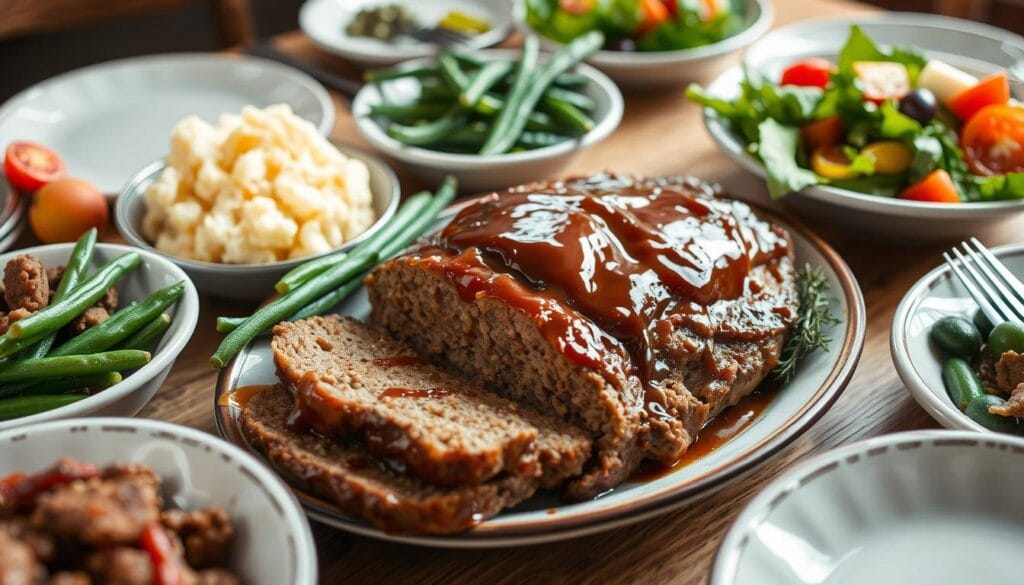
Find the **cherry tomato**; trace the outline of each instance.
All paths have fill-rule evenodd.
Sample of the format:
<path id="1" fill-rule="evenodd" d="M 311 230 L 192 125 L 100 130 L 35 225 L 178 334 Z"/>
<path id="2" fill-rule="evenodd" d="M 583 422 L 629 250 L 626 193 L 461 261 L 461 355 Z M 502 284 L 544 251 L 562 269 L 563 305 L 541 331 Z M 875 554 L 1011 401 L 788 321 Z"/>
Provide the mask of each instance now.
<path id="1" fill-rule="evenodd" d="M 36 193 L 33 199 L 29 214 L 32 228 L 37 237 L 44 243 L 71 242 L 77 240 L 81 234 L 94 227 L 101 230 L 107 225 L 109 211 L 106 199 L 93 185 L 79 179 L 63 178 L 47 184 Z"/>
<path id="2" fill-rule="evenodd" d="M 856 178 L 859 174 L 850 169 L 850 160 L 845 154 L 841 145 L 834 145 L 815 149 L 812 154 L 811 161 L 812 169 L 819 175 L 828 179 L 840 180 Z"/>
<path id="3" fill-rule="evenodd" d="M 668 13 L 671 18 L 678 16 L 679 10 L 679 4 L 678 0 L 662 0 Z"/>
<path id="4" fill-rule="evenodd" d="M 866 100 L 879 104 L 891 99 L 899 99 L 911 92 L 911 85 L 908 72 L 905 66 L 899 63 L 878 61 L 861 61 L 853 63 L 853 70 L 859 81 L 861 89 Z"/>
<path id="5" fill-rule="evenodd" d="M 991 105 L 1006 104 L 1010 98 L 1010 90 L 1008 77 L 1006 72 L 1000 72 L 983 79 L 975 86 L 956 95 L 949 101 L 948 106 L 950 110 L 962 120 L 970 120 L 972 116 L 985 107 Z"/>
<path id="6" fill-rule="evenodd" d="M 870 155 L 874 161 L 874 169 L 876 174 L 883 175 L 900 175 L 908 170 L 913 163 L 914 153 L 900 141 L 889 140 L 872 143 L 861 149 L 861 154 Z"/>
<path id="7" fill-rule="evenodd" d="M 594 0 L 559 0 L 559 7 L 566 12 L 573 15 L 578 16 L 586 14 L 593 8 Z"/>
<path id="8" fill-rule="evenodd" d="M 44 185 L 64 175 L 65 171 L 65 164 L 55 152 L 45 147 L 29 142 L 14 142 L 7 147 L 4 163 L 4 169 L 8 180 L 14 188 L 23 191 L 35 191 Z"/>
<path id="9" fill-rule="evenodd" d="M 941 203 L 959 203 L 960 199 L 956 187 L 948 173 L 942 169 L 937 169 L 931 173 L 920 182 L 905 189 L 900 195 L 904 199 L 926 202 Z"/>
<path id="10" fill-rule="evenodd" d="M 831 116 L 804 125 L 801 129 L 802 138 L 805 146 L 808 151 L 813 151 L 819 148 L 831 146 L 839 143 L 842 139 L 844 130 L 841 119 L 837 116 Z"/>
<path id="11" fill-rule="evenodd" d="M 1024 107 L 1016 105 L 991 105 L 980 110 L 966 123 L 961 133 L 961 145 L 964 151 L 966 161 L 974 173 L 984 176 L 1003 174 L 1014 172 L 1024 172 Z"/>
<path id="12" fill-rule="evenodd" d="M 140 547 L 149 554 L 153 569 L 154 585 L 181 585 L 182 581 L 181 570 L 177 560 L 174 543 L 164 528 L 158 523 L 149 524 L 143 531 L 140 540 Z"/>
<path id="13" fill-rule="evenodd" d="M 640 4 L 642 11 L 642 21 L 637 31 L 642 35 L 647 33 L 661 23 L 669 18 L 669 12 L 665 5 L 660 0 L 641 0 Z"/>
<path id="14" fill-rule="evenodd" d="M 824 88 L 828 85 L 831 73 L 835 70 L 835 66 L 827 60 L 819 58 L 813 58 L 795 62 L 783 72 L 781 79 L 781 85 L 789 85 Z"/>

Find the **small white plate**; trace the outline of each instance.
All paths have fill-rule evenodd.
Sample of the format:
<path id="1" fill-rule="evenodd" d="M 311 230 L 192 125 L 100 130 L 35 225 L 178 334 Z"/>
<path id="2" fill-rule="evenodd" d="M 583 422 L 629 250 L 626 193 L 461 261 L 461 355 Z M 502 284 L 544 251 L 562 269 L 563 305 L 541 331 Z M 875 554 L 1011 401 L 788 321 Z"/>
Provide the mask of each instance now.
<path id="1" fill-rule="evenodd" d="M 361 10 L 368 7 L 398 3 L 406 6 L 423 26 L 433 26 L 449 12 L 455 10 L 486 20 L 492 28 L 486 32 L 472 37 L 459 49 L 470 51 L 495 45 L 504 40 L 511 28 L 511 3 L 506 0 L 437 0 L 429 2 L 414 2 L 406 0 L 306 0 L 299 13 L 299 26 L 317 46 L 326 51 L 346 59 L 362 67 L 377 67 L 391 65 L 405 60 L 428 56 L 437 52 L 437 46 L 404 36 L 400 36 L 388 41 L 362 37 L 350 37 L 345 30 L 353 17 Z"/>
<path id="2" fill-rule="evenodd" d="M 1024 508 L 1020 501 L 1020 486 L 1024 485 L 1024 440 L 1003 436 L 985 436 L 962 431 L 922 431 L 890 435 L 864 441 L 810 459 L 776 479 L 751 501 L 730 528 L 719 549 L 709 581 L 710 585 L 856 585 L 867 584 L 932 585 L 1002 585 L 1020 582 L 1020 553 L 1024 548 Z"/>
<path id="3" fill-rule="evenodd" d="M 980 76 L 1002 69 L 1010 70 L 1018 79 L 1024 79 L 1024 38 L 1008 31 L 969 21 L 934 15 L 887 13 L 880 15 L 806 20 L 774 31 L 750 47 L 745 56 L 747 65 L 777 80 L 783 68 L 795 61 L 810 57 L 822 57 L 835 60 L 853 24 L 860 25 L 878 44 L 916 47 L 928 54 Z M 978 232 L 1013 217 L 1015 212 L 1024 211 L 1024 200 L 952 204 L 927 203 L 865 194 L 828 186 L 815 186 L 786 196 L 784 201 L 809 217 L 819 218 L 862 235 L 875 234 L 905 242 L 948 239 L 960 235 Z M 762 178 L 765 174 L 761 161 L 748 151 L 744 139 L 730 128 L 728 123 L 710 110 L 704 109 L 705 126 L 721 151 L 746 170 Z M 735 66 L 720 75 L 707 89 L 710 95 L 730 99 L 738 96 L 743 75 L 740 66 Z M 1024 91 L 1018 81 L 1014 90 L 1019 97 Z"/>
<path id="4" fill-rule="evenodd" d="M 326 136 L 334 125 L 334 106 L 329 94 L 316 80 L 301 72 L 275 62 L 239 55 L 178 54 L 130 58 L 98 64 L 59 75 L 22 91 L 0 107 L 0 148 L 14 140 L 34 141 L 55 150 L 65 161 L 70 175 L 87 180 L 109 196 L 114 196 L 137 169 L 167 153 L 172 128 L 183 118 L 194 114 L 212 123 L 223 113 L 237 113 L 246 105 L 265 106 L 277 103 L 288 103 L 298 116 L 310 121 Z"/>
<path id="5" fill-rule="evenodd" d="M 805 430 L 825 413 L 846 385 L 860 356 L 865 328 L 863 298 L 852 272 L 831 248 L 804 228 L 798 228 L 761 211 L 764 216 L 787 228 L 793 238 L 798 266 L 806 263 L 821 268 L 827 276 L 835 301 L 833 308 L 840 321 L 827 332 L 834 339 L 827 350 L 807 357 L 790 383 L 778 391 L 760 414 L 748 414 L 753 420 L 741 433 L 695 461 L 648 481 L 627 482 L 596 499 L 567 505 L 556 494 L 542 493 L 468 531 L 446 536 L 408 536 L 387 533 L 372 527 L 360 519 L 346 515 L 329 503 L 302 491 L 295 492 L 312 518 L 343 530 L 384 540 L 439 547 L 478 548 L 523 545 L 562 540 L 647 520 L 677 508 L 699 496 L 707 495 L 755 469 Z M 213 406 L 219 433 L 230 442 L 249 448 L 237 425 L 238 408 L 219 405 L 221 395 L 237 387 L 276 383 L 269 337 L 262 337 L 249 345 L 220 372 Z M 370 306 L 363 288 L 336 308 L 338 313 L 366 319 Z M 437 222 L 436 229 L 443 227 L 461 207 L 456 205 Z"/>
<path id="6" fill-rule="evenodd" d="M 892 358 L 899 375 L 917 402 L 945 427 L 992 433 L 959 410 L 949 398 L 941 374 L 944 355 L 930 340 L 929 332 L 935 322 L 946 316 L 960 316 L 970 320 L 978 307 L 946 264 L 942 264 L 925 275 L 910 288 L 900 303 L 893 318 L 890 339 Z M 1024 244 L 992 248 L 992 253 L 1001 260 L 1014 275 L 1024 279 Z"/>
<path id="7" fill-rule="evenodd" d="M 308 523 L 297 502 L 287 488 L 269 469 L 247 453 L 206 433 L 162 421 L 120 418 L 91 418 L 47 422 L 0 432 L 0 478 L 12 473 L 41 471 L 65 456 L 100 466 L 117 462 L 147 464 L 162 478 L 164 495 L 174 505 L 189 510 L 215 505 L 225 508 L 236 529 L 229 566 L 248 585 L 314 585 L 317 581 L 317 563 L 315 546 Z"/>

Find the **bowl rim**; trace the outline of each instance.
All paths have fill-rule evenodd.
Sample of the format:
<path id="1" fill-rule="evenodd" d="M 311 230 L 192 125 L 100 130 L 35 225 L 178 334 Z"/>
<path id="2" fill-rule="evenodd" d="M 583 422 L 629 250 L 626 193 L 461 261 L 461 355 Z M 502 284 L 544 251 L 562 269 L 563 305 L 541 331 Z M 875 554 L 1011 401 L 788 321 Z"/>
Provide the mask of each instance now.
<path id="1" fill-rule="evenodd" d="M 193 282 L 182 269 L 165 258 L 151 252 L 126 245 L 98 242 L 95 249 L 124 254 L 135 252 L 145 261 L 152 263 L 171 275 L 174 279 L 184 282 L 185 290 L 177 302 L 175 316 L 165 336 L 166 341 L 163 348 L 152 352 L 151 360 L 122 381 L 93 395 L 73 403 L 40 413 L 0 422 L 0 433 L 37 423 L 87 415 L 136 391 L 159 376 L 162 371 L 171 367 L 191 338 L 199 320 L 199 297 Z M 0 255 L 0 263 L 16 255 L 37 253 L 55 250 L 65 251 L 69 257 L 75 243 L 60 243 L 36 246 L 7 252 Z"/>
<path id="2" fill-rule="evenodd" d="M 941 219 L 987 217 L 999 212 L 1024 209 L 1024 199 L 1012 200 L 965 202 L 954 204 L 923 202 L 867 194 L 825 185 L 815 185 L 798 192 L 787 194 L 786 198 L 796 195 L 856 209 L 874 212 L 884 210 L 898 216 Z M 757 42 L 770 42 L 774 38 L 790 35 L 793 31 L 824 25 L 882 24 L 887 25 L 956 27 L 962 31 L 1008 42 L 1012 41 L 1024 49 L 1024 37 L 984 24 L 945 16 L 914 13 L 871 13 L 857 16 L 828 16 L 804 20 L 776 29 Z M 731 130 L 723 118 L 708 108 L 703 108 L 702 116 L 705 127 L 720 151 L 749 172 L 763 180 L 766 176 L 762 163 L 750 153 L 741 137 Z M 732 66 L 721 73 L 706 86 L 710 95 L 722 95 L 717 90 L 732 78 L 741 79 L 743 63 Z M 755 44 L 748 51 L 757 50 Z"/>
<path id="3" fill-rule="evenodd" d="M 748 541 L 748 531 L 751 526 L 764 520 L 777 505 L 792 495 L 812 479 L 839 467 L 843 463 L 850 464 L 863 463 L 867 458 L 889 452 L 894 448 L 900 451 L 928 446 L 976 446 L 983 443 L 989 446 L 1000 446 L 1015 453 L 1024 453 L 1024 439 L 1010 435 L 987 436 L 983 437 L 976 433 L 962 430 L 928 429 L 888 434 L 867 438 L 811 456 L 771 480 L 746 504 L 726 532 L 716 552 L 708 573 L 708 585 L 733 585 L 735 581 L 735 570 Z"/>
<path id="4" fill-rule="evenodd" d="M 132 246 L 163 257 L 189 270 L 213 270 L 228 274 L 241 274 L 274 269 L 285 270 L 293 268 L 305 262 L 342 251 L 349 251 L 381 229 L 395 214 L 401 200 L 401 185 L 393 169 L 377 156 L 357 147 L 339 141 L 329 140 L 346 156 L 358 159 L 382 172 L 390 186 L 390 198 L 382 214 L 363 232 L 334 249 L 324 253 L 305 257 L 260 264 L 233 264 L 209 262 L 183 258 L 159 250 L 144 238 L 129 217 L 129 204 L 143 197 L 145 192 L 140 186 L 145 182 L 150 181 L 167 166 L 164 159 L 157 159 L 148 163 L 130 177 L 122 188 L 115 204 L 114 217 L 117 230 Z"/>
<path id="5" fill-rule="evenodd" d="M 372 145 L 387 155 L 408 163 L 464 170 L 475 170 L 502 165 L 509 165 L 549 159 L 588 148 L 606 139 L 618 127 L 624 112 L 624 101 L 621 91 L 608 76 L 591 66 L 579 62 L 574 70 L 587 77 L 591 87 L 604 94 L 609 101 L 608 112 L 591 130 L 578 138 L 565 141 L 555 145 L 518 152 L 489 155 L 450 153 L 414 146 L 405 145 L 389 136 L 369 114 L 369 106 L 380 99 L 380 92 L 374 84 L 365 84 L 356 95 L 352 103 L 351 111 L 360 135 Z M 516 49 L 489 49 L 474 52 L 475 57 L 498 57 L 514 55 L 520 52 Z M 426 65 L 434 61 L 435 57 L 426 57 L 401 62 L 396 68 L 407 69 Z"/>
<path id="6" fill-rule="evenodd" d="M 24 444 L 31 443 L 31 434 L 50 434 L 59 431 L 80 429 L 89 427 L 98 428 L 102 432 L 123 432 L 127 429 L 148 431 L 151 435 L 145 438 L 151 441 L 165 441 L 173 437 L 180 438 L 184 443 L 215 451 L 227 461 L 234 460 L 242 469 L 227 465 L 223 467 L 234 468 L 233 474 L 249 474 L 252 480 L 260 484 L 269 502 L 280 510 L 287 526 L 296 538 L 296 569 L 299 582 L 295 585 L 312 585 L 317 582 L 318 567 L 315 543 L 308 521 L 297 499 L 281 478 L 248 452 L 211 434 L 183 425 L 155 419 L 120 417 L 90 417 L 42 421 L 23 427 L 0 430 L 0 444 L 11 442 Z"/>
<path id="7" fill-rule="evenodd" d="M 627 51 L 599 50 L 584 61 L 599 66 L 631 66 L 676 64 L 721 56 L 747 47 L 768 33 L 775 19 L 774 6 L 772 0 L 744 0 L 748 13 L 753 9 L 757 9 L 757 15 L 747 26 L 735 34 L 713 43 L 691 48 L 660 51 Z M 513 15 L 517 28 L 522 32 L 536 34 L 547 47 L 560 48 L 563 44 L 544 35 L 536 30 L 527 23 L 525 0 L 516 0 L 513 10 Z"/>
<path id="8" fill-rule="evenodd" d="M 940 283 L 955 278 L 948 265 L 943 263 L 928 272 L 911 286 L 901 300 L 894 314 L 890 331 L 890 352 L 897 373 L 916 402 L 944 427 L 983 433 L 996 436 L 1005 436 L 1005 434 L 993 431 L 972 420 L 949 401 L 945 391 L 938 393 L 934 392 L 919 373 L 910 356 L 910 340 L 906 333 L 909 321 L 934 287 Z M 1024 255 L 1024 244 L 1012 244 L 992 248 L 991 252 L 997 257 Z M 941 369 L 941 362 L 936 362 L 935 366 Z"/>

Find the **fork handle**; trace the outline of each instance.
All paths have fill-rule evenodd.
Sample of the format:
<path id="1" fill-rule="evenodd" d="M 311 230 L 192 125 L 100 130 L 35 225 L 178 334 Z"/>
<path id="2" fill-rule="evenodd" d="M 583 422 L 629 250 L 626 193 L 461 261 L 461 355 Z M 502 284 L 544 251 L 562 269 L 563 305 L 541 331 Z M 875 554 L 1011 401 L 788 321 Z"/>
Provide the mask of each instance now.
<path id="1" fill-rule="evenodd" d="M 327 70 L 321 67 L 301 60 L 265 42 L 261 42 L 254 45 L 243 48 L 243 52 L 250 55 L 275 61 L 298 69 L 306 73 L 326 86 L 340 93 L 349 100 L 355 97 L 363 84 Z"/>

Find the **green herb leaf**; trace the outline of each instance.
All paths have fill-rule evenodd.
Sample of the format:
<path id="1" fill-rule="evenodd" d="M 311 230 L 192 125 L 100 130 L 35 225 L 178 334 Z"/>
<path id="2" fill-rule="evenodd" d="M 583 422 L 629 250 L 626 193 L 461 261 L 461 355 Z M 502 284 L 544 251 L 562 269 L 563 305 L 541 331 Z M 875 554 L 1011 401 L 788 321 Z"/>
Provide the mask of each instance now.
<path id="1" fill-rule="evenodd" d="M 1024 198 L 1024 173 L 1017 172 L 1004 175 L 986 177 L 975 177 L 973 178 L 977 186 L 980 200 L 995 200 L 1018 199 Z"/>
<path id="2" fill-rule="evenodd" d="M 799 314 L 782 349 L 779 361 L 772 373 L 774 379 L 784 384 L 792 380 L 801 361 L 818 350 L 826 350 L 832 339 L 823 332 L 827 326 L 841 322 L 831 311 L 832 300 L 827 275 L 820 269 L 806 265 L 796 273 Z"/>

